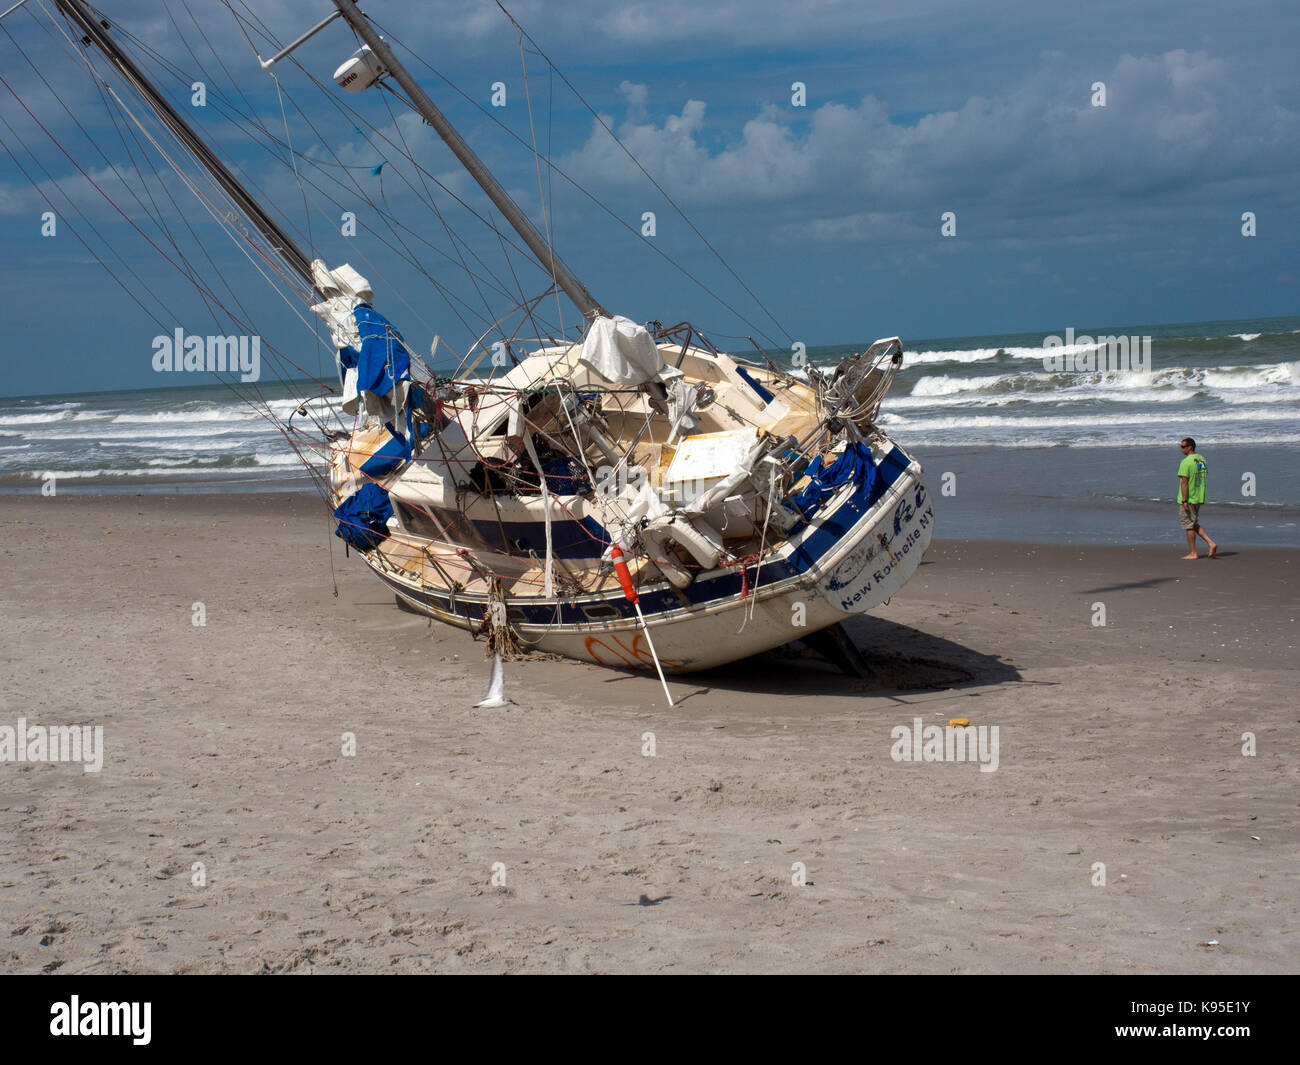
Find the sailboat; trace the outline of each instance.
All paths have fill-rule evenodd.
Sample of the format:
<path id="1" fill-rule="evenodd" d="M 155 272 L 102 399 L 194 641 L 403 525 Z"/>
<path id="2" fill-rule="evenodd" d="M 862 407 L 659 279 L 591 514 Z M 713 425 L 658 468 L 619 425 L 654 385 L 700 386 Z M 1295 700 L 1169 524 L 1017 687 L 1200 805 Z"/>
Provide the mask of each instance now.
<path id="1" fill-rule="evenodd" d="M 360 270 L 309 257 L 119 46 L 112 27 L 82 0 L 54 0 L 58 9 L 119 74 L 253 227 L 246 236 L 277 257 L 328 332 L 338 362 L 340 425 L 322 427 L 314 465 L 340 537 L 404 607 L 474 634 L 501 656 L 546 653 L 614 668 L 682 673 L 717 667 L 802 639 L 853 672 L 868 670 L 840 624 L 889 600 L 915 572 L 932 538 L 934 513 L 919 463 L 879 426 L 879 408 L 904 360 L 900 338 L 884 337 L 830 369 L 796 371 L 724 351 L 691 323 L 638 322 L 606 310 L 558 256 L 552 244 L 493 176 L 353 0 L 333 0 L 336 11 L 262 64 L 266 70 L 339 19 L 363 42 L 333 75 L 340 93 L 390 91 L 439 135 L 552 282 L 544 294 L 502 316 L 447 374 L 432 371 L 383 312 L 383 295 Z M 583 316 L 580 336 L 528 336 L 529 308 L 558 292 Z"/>

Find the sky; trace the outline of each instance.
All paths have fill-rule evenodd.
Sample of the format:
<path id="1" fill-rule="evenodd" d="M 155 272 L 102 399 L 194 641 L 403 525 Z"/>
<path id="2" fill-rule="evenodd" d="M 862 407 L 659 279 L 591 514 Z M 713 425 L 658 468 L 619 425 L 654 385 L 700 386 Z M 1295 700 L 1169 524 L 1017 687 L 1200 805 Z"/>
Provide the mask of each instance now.
<path id="1" fill-rule="evenodd" d="M 417 79 L 605 308 L 639 321 L 694 322 L 726 347 L 852 344 L 892 335 L 920 339 L 1298 314 L 1300 292 L 1300 6 L 1290 3 L 1071 3 L 814 0 L 807 2 L 506 3 L 532 42 L 523 41 L 494 0 L 362 4 Z M 343 94 L 329 78 L 359 42 L 337 21 L 267 74 L 256 63 L 329 13 L 328 0 L 102 1 L 101 11 L 165 94 L 313 257 L 352 264 L 372 281 L 376 303 L 422 354 L 436 334 L 457 355 L 521 301 L 543 294 L 550 278 L 506 242 L 518 243 L 433 131 L 390 93 Z M 0 25 L 0 263 L 10 327 L 0 395 L 154 387 L 153 339 L 176 328 L 193 335 L 257 332 L 283 362 L 326 377 L 330 356 L 300 297 L 270 282 L 96 83 L 49 0 L 34 0 Z M 578 311 L 552 296 L 538 306 L 538 331 L 574 330 Z M 119 80 L 109 82 L 154 135 L 157 129 Z M 344 211 L 357 215 L 357 235 L 343 235 Z"/>

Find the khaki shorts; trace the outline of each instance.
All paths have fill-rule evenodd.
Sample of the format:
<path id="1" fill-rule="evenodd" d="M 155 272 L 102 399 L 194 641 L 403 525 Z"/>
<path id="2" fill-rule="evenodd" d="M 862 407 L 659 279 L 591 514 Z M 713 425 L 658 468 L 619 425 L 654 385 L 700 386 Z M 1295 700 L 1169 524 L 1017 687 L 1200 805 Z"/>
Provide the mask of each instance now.
<path id="1" fill-rule="evenodd" d="M 1192 530 L 1196 528 L 1198 524 L 1198 517 L 1201 504 L 1194 503 L 1189 505 L 1185 508 L 1181 503 L 1178 508 L 1180 525 L 1185 530 Z"/>

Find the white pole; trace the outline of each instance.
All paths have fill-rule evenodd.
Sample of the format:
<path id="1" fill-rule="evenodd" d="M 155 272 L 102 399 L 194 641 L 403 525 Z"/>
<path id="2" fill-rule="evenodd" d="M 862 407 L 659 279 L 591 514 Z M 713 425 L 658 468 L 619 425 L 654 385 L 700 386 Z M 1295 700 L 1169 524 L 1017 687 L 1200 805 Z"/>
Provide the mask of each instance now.
<path id="1" fill-rule="evenodd" d="M 621 548 L 614 544 L 611 551 L 611 556 L 618 579 L 622 587 L 626 599 L 633 605 L 650 648 L 655 665 L 670 707 L 674 706 L 650 633 L 639 604 L 639 598 L 631 578 L 630 572 L 624 560 Z"/>
<path id="2" fill-rule="evenodd" d="M 634 601 L 633 604 L 647 639 L 666 698 L 670 707 L 675 707 L 661 667 L 646 623 L 638 601 Z"/>

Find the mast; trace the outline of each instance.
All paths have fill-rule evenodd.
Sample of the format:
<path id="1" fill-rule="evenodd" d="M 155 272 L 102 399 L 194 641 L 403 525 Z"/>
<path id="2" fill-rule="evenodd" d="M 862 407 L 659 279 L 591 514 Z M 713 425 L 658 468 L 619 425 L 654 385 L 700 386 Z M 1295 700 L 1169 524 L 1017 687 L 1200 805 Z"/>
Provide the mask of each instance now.
<path id="1" fill-rule="evenodd" d="M 55 0 L 58 7 L 108 59 L 146 103 L 221 186 L 269 243 L 300 276 L 314 288 L 311 262 L 295 242 L 265 210 L 203 141 L 196 132 L 121 50 L 107 32 L 107 23 L 100 20 L 84 0 Z"/>
<path id="2" fill-rule="evenodd" d="M 370 48 L 382 65 L 397 81 L 421 115 L 444 141 L 527 245 L 544 269 L 552 273 L 555 280 L 587 319 L 610 317 L 608 313 L 557 257 L 548 243 L 401 63 L 352 0 L 332 0 L 338 10 Z"/>

